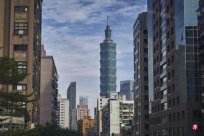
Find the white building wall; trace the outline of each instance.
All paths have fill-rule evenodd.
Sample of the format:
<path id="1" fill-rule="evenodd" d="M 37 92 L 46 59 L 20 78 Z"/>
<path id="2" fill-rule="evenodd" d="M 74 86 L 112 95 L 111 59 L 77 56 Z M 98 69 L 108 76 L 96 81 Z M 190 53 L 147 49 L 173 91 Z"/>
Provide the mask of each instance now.
<path id="1" fill-rule="evenodd" d="M 69 125 L 69 100 L 65 99 L 61 99 L 60 102 L 60 106 L 59 119 L 59 123 L 60 127 L 65 128 L 70 128 Z"/>
<path id="2" fill-rule="evenodd" d="M 120 113 L 119 100 L 110 100 L 110 112 L 109 110 L 110 114 L 110 136 L 112 135 L 112 133 L 116 134 L 120 134 Z"/>
<path id="3" fill-rule="evenodd" d="M 105 106 L 108 102 L 109 98 L 101 97 L 96 101 L 98 101 L 97 104 L 97 112 L 98 110 L 97 117 L 98 115 L 97 120 L 98 121 L 96 121 L 98 126 L 97 127 L 98 132 L 99 130 L 98 135 L 101 136 L 102 130 L 102 110 L 103 106 Z"/>

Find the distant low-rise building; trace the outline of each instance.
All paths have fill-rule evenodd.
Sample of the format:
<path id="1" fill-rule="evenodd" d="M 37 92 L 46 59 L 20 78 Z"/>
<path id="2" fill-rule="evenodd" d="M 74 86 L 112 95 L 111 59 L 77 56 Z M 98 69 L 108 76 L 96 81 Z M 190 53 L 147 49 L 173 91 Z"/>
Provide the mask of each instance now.
<path id="1" fill-rule="evenodd" d="M 81 132 L 82 136 L 91 136 L 93 134 L 94 126 L 94 122 L 95 122 L 93 118 L 92 120 L 90 116 L 88 117 L 86 117 L 82 119 L 78 120 L 78 131 Z"/>
<path id="2" fill-rule="evenodd" d="M 119 92 L 115 92 L 117 93 L 112 93 L 110 94 L 110 98 L 103 108 L 102 109 L 102 136 L 106 136 L 119 135 L 121 134 L 121 128 L 127 128 L 131 128 L 131 123 L 134 112 L 133 107 L 134 109 L 134 102 L 132 101 L 127 101 L 125 96 L 120 94 Z M 129 129 L 127 130 L 130 131 Z"/>
<path id="3" fill-rule="evenodd" d="M 90 115 L 90 110 L 88 109 L 88 105 L 77 105 L 77 121 L 82 119 L 86 117 L 89 117 Z"/>

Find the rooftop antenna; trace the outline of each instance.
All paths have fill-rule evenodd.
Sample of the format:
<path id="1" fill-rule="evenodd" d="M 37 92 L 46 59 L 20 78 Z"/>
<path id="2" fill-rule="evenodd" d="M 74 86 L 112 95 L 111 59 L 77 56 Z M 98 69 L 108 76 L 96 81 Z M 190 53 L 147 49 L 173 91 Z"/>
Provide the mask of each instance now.
<path id="1" fill-rule="evenodd" d="M 109 16 L 107 16 L 107 27 L 109 24 Z"/>

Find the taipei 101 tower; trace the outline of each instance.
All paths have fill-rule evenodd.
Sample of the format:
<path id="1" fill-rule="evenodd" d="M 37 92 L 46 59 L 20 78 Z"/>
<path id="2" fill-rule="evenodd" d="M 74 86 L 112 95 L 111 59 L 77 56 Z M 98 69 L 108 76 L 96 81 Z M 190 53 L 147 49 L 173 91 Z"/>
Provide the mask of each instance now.
<path id="1" fill-rule="evenodd" d="M 116 92 L 116 45 L 111 38 L 111 30 L 108 22 L 109 20 L 108 16 L 107 19 L 107 25 L 105 31 L 105 37 L 104 41 L 100 44 L 100 67 L 101 65 L 100 72 L 100 92 L 100 96 L 104 96 L 108 98 L 109 98 L 110 94 L 110 92 Z"/>

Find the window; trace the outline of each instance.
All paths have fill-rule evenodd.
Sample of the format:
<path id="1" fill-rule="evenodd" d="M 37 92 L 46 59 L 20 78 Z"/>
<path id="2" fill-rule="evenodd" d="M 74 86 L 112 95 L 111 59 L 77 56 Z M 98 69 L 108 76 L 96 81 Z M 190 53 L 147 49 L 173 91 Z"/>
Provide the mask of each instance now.
<path id="1" fill-rule="evenodd" d="M 175 106 L 175 98 L 173 98 L 173 106 Z"/>
<path id="2" fill-rule="evenodd" d="M 22 22 L 15 22 L 14 25 L 14 34 L 17 35 L 27 35 L 28 33 L 28 23 Z"/>
<path id="3" fill-rule="evenodd" d="M 14 45 L 14 51 L 27 51 L 27 45 Z"/>
<path id="4" fill-rule="evenodd" d="M 26 6 L 16 6 L 15 8 L 15 12 L 28 12 L 28 7 Z"/>
<path id="5" fill-rule="evenodd" d="M 27 62 L 25 61 L 19 61 L 17 62 L 18 64 L 18 71 L 19 73 L 23 73 L 26 74 L 27 72 Z"/>
<path id="6" fill-rule="evenodd" d="M 180 103 L 180 100 L 178 96 L 177 98 L 177 105 L 181 104 Z"/>
<path id="7" fill-rule="evenodd" d="M 27 85 L 25 84 L 20 84 L 16 85 L 13 85 L 13 90 L 20 91 L 26 90 L 27 89 Z"/>

